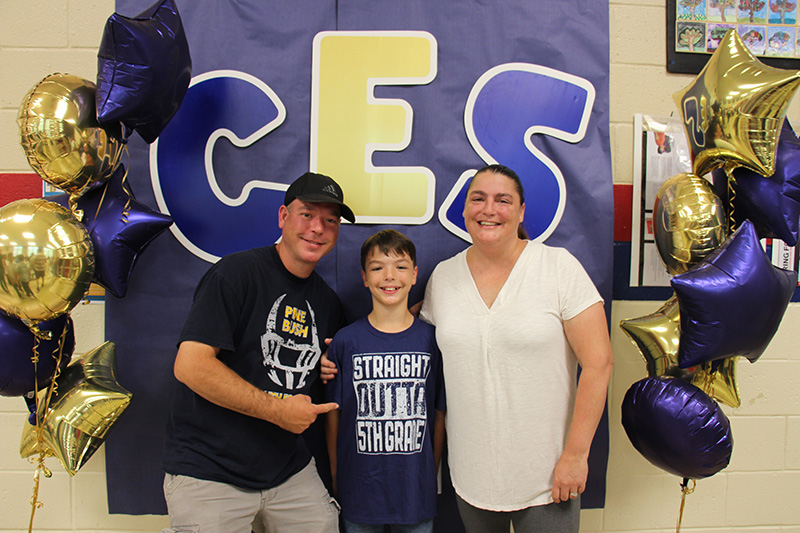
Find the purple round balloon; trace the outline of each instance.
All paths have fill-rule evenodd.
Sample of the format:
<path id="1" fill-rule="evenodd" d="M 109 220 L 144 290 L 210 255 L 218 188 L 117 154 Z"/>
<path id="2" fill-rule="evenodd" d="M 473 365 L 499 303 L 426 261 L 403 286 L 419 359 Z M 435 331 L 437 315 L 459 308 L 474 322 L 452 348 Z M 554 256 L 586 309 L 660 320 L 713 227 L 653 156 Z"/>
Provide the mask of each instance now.
<path id="1" fill-rule="evenodd" d="M 709 477 L 723 469 L 729 464 L 732 451 L 733 441 L 729 421 L 716 402 L 694 385 L 679 379 L 660 376 L 647 378 L 633 384 L 626 393 L 622 406 L 622 424 L 632 444 L 646 459 L 659 468 L 683 478 L 698 479 Z"/>
<path id="2" fill-rule="evenodd" d="M 68 314 L 64 314 L 50 321 L 38 322 L 37 327 L 43 331 L 52 332 L 52 339 L 46 340 L 40 339 L 38 345 L 38 360 L 35 373 L 32 357 L 36 339 L 33 333 L 18 319 L 0 312 L 0 396 L 31 396 L 36 384 L 41 389 L 48 386 L 55 371 L 61 333 L 67 328 L 61 358 L 62 370 L 70 361 L 75 345 L 73 323 Z"/>
<path id="3" fill-rule="evenodd" d="M 798 276 L 796 272 L 778 268 L 770 262 L 760 244 L 753 225 L 750 221 L 745 221 L 740 228 L 709 256 L 687 272 L 674 276 L 671 283 L 679 302 L 681 330 L 678 353 L 678 363 L 681 368 L 688 368 L 702 363 L 735 356 L 743 356 L 754 362 L 761 356 L 776 332 L 797 284 Z"/>

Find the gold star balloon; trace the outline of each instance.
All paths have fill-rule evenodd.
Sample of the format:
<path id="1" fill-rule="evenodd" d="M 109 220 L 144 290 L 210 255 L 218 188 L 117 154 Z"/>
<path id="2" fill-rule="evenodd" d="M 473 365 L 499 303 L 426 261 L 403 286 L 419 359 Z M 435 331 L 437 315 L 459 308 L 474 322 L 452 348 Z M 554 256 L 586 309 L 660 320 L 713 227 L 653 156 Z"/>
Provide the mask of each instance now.
<path id="1" fill-rule="evenodd" d="M 720 360 L 704 363 L 698 367 L 698 370 L 692 379 L 691 383 L 701 389 L 714 399 L 734 408 L 741 406 L 741 400 L 736 379 L 736 370 L 739 357 L 731 357 Z"/>
<path id="2" fill-rule="evenodd" d="M 787 107 L 800 82 L 800 72 L 769 67 L 752 55 L 735 30 L 729 30 L 704 68 L 688 87 L 674 94 L 673 98 L 680 109 L 690 146 L 695 157 L 693 167 L 694 174 L 701 176 L 716 168 L 746 167 L 764 176 L 771 176 L 774 172 L 777 143 Z"/>
<path id="3" fill-rule="evenodd" d="M 107 342 L 86 353 L 83 357 L 72 362 L 55 380 L 55 388 L 47 404 L 48 388 L 38 393 L 37 426 L 25 421 L 19 453 L 23 458 L 38 454 L 57 457 L 69 474 L 74 475 L 88 460 L 104 441 L 107 433 L 130 403 L 132 394 L 118 384 L 115 374 L 115 344 Z"/>
<path id="4" fill-rule="evenodd" d="M 621 320 L 620 327 L 644 356 L 649 377 L 666 376 L 679 377 L 689 381 L 692 373 L 687 369 L 681 369 L 678 365 L 677 357 L 680 333 L 680 318 L 677 297 L 674 295 L 652 314 L 637 318 Z"/>
<path id="5" fill-rule="evenodd" d="M 736 357 L 683 369 L 678 366 L 678 350 L 680 339 L 680 317 L 678 299 L 674 295 L 654 313 L 642 317 L 622 320 L 619 326 L 639 350 L 645 361 L 649 377 L 667 376 L 679 378 L 700 388 L 714 399 L 732 407 L 739 407 L 741 403 L 736 382 Z"/>

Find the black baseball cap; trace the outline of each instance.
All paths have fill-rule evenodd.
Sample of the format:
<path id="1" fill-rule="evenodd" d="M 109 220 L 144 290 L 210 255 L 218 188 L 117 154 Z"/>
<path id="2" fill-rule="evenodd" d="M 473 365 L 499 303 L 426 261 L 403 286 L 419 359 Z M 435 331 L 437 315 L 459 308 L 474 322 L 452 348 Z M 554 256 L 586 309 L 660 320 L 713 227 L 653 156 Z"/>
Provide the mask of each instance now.
<path id="1" fill-rule="evenodd" d="M 285 195 L 284 204 L 288 206 L 295 198 L 306 202 L 315 203 L 334 203 L 340 205 L 341 209 L 341 217 L 354 224 L 355 220 L 355 215 L 349 207 L 343 203 L 343 192 L 341 188 L 333 179 L 328 176 L 311 172 L 306 172 L 292 183 L 287 190 Z"/>

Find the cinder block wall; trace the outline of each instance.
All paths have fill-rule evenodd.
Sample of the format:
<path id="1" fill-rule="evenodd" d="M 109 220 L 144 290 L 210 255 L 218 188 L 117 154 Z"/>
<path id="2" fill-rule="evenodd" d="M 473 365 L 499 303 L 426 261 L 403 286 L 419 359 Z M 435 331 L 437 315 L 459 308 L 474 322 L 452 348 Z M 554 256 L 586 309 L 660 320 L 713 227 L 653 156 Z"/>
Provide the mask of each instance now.
<path id="1" fill-rule="evenodd" d="M 0 0 L 0 172 L 32 172 L 19 143 L 16 115 L 25 93 L 45 76 L 57 72 L 74 74 L 90 80 L 96 80 L 97 53 L 106 19 L 114 12 L 114 0 Z M 101 448 L 74 477 L 70 477 L 56 459 L 50 458 L 46 463 L 53 473 L 53 478 L 41 479 L 39 497 L 45 506 L 36 511 L 33 531 L 84 532 L 152 532 L 168 526 L 168 520 L 162 516 L 143 516 L 108 515 L 107 509 L 104 448 Z M 0 533 L 27 531 L 31 513 L 30 498 L 32 494 L 34 466 L 18 455 L 22 425 L 28 414 L 22 398 L 0 397 Z M 75 322 L 76 354 L 84 353 L 104 342 L 104 310 L 102 304 L 78 305 L 71 314 Z"/>
<path id="2" fill-rule="evenodd" d="M 737 409 L 724 408 L 732 421 L 735 443 L 731 465 L 724 471 L 697 484 L 696 492 L 687 498 L 682 530 L 715 533 L 734 531 L 800 533 L 800 507 L 794 503 L 800 482 L 800 359 L 799 306 L 791 304 L 773 343 L 755 366 L 741 360 L 737 368 L 743 405 Z M 67 72 L 93 80 L 96 76 L 96 53 L 106 18 L 114 11 L 114 0 L 0 0 L 0 173 L 31 171 L 19 145 L 15 117 L 23 96 L 39 79 L 54 72 Z M 614 302 L 612 310 L 612 340 L 616 361 L 609 397 L 611 452 L 608 470 L 608 493 L 606 509 L 583 511 L 581 532 L 674 532 L 680 502 L 679 479 L 651 466 L 630 445 L 619 421 L 621 400 L 632 383 L 646 376 L 643 358 L 616 325 L 621 319 L 643 316 L 656 310 L 662 302 Z M 611 61 L 611 141 L 615 184 L 632 183 L 632 116 L 637 112 L 663 116 L 677 111 L 671 95 L 688 84 L 694 76 L 665 73 L 665 5 L 659 0 L 612 0 L 610 7 Z M 55 459 L 47 460 L 54 477 L 41 480 L 40 498 L 46 505 L 35 513 L 34 531 L 46 532 L 153 532 L 167 525 L 166 517 L 110 515 L 106 512 L 105 459 L 102 449 L 71 479 Z M 18 455 L 20 431 L 27 412 L 21 399 L 0 397 L 0 533 L 28 531 L 34 467 Z M 79 305 L 71 314 L 76 324 L 77 353 L 84 353 L 104 341 L 102 304 Z M 795 98 L 788 115 L 793 124 L 800 121 L 800 103 Z"/>

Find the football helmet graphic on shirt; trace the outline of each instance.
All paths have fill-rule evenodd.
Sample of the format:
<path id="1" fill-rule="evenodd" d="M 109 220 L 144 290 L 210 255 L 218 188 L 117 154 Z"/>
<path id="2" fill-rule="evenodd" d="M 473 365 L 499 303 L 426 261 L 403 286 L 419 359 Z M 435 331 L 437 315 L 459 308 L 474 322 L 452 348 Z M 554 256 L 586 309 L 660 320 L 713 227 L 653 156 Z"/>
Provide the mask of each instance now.
<path id="1" fill-rule="evenodd" d="M 286 294 L 275 300 L 268 316 L 265 333 L 261 337 L 261 344 L 264 362 L 269 378 L 276 384 L 289 390 L 297 390 L 306 386 L 309 375 L 315 368 L 321 356 L 321 352 L 314 313 L 309 303 L 305 301 L 306 309 L 299 309 L 283 304 Z M 279 309 L 283 309 L 279 318 Z"/>

